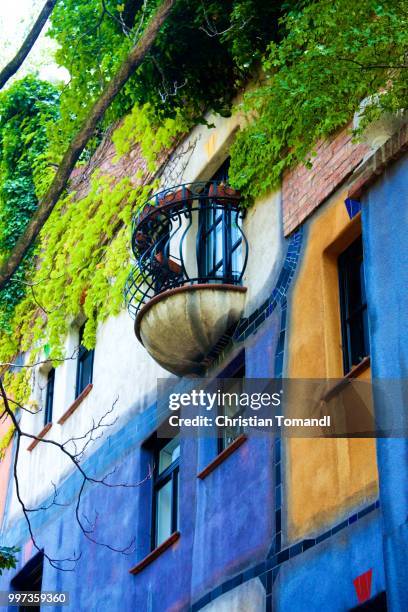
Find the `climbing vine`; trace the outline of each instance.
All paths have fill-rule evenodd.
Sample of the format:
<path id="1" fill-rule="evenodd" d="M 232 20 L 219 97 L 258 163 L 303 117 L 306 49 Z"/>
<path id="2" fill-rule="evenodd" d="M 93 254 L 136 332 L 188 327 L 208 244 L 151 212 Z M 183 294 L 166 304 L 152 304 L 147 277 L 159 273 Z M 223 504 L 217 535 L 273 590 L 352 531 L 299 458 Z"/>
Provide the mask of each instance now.
<path id="1" fill-rule="evenodd" d="M 202 1 L 180 0 L 156 41 L 153 50 L 117 98 L 81 160 L 85 164 L 103 136 L 104 129 L 126 115 L 113 135 L 118 157 L 139 146 L 146 163 L 146 175 L 152 176 L 164 152 L 210 109 L 223 113 L 229 113 L 232 99 L 259 60 L 269 41 L 278 34 L 277 20 L 284 4 L 256 0 Z M 94 172 L 87 195 L 79 197 L 74 193 L 64 194 L 43 230 L 36 250 L 41 264 L 33 267 L 28 275 L 26 265 L 20 268 L 3 293 L 3 306 L 0 315 L 4 320 L 0 360 L 9 361 L 17 352 L 44 345 L 51 347 L 51 356 L 61 357 L 62 344 L 70 322 L 82 311 L 87 317 L 84 341 L 90 346 L 94 344 L 97 322 L 118 311 L 122 305 L 122 289 L 128 270 L 128 227 L 132 211 L 142 205 L 153 186 L 140 173 L 138 185 L 127 179 L 118 181 Z M 70 81 L 57 92 L 50 86 L 49 108 L 40 108 L 37 99 L 34 116 L 38 125 L 23 125 L 22 138 L 27 137 L 22 151 L 29 177 L 16 196 L 19 207 L 24 207 L 24 216 L 19 217 L 20 228 L 14 227 L 8 209 L 3 205 L 3 217 L 11 242 L 9 246 L 1 245 L 1 254 L 6 257 L 35 208 L 39 194 L 43 193 L 66 145 L 156 8 L 159 0 L 118 3 L 111 0 L 66 0 L 56 4 L 48 34 L 59 43 L 56 60 L 70 71 Z M 15 85 L 26 93 L 26 105 L 21 111 L 22 122 L 30 113 L 29 103 L 34 104 L 31 89 L 40 87 L 33 76 Z M 5 93 L 10 101 L 16 95 L 12 88 Z M 52 129 L 46 129 L 51 117 Z"/>
<path id="2" fill-rule="evenodd" d="M 173 144 L 186 127 L 182 120 L 168 119 L 159 129 L 154 129 L 149 121 L 150 108 L 147 104 L 143 109 L 135 109 L 117 129 L 113 135 L 118 155 L 125 154 L 136 142 L 145 158 L 146 171 L 140 170 L 132 180 L 128 177 L 119 180 L 102 175 L 97 168 L 92 175 L 86 195 L 78 197 L 73 190 L 60 200 L 41 233 L 38 250 L 41 254 L 41 265 L 36 267 L 30 276 L 31 289 L 16 306 L 11 324 L 12 333 L 4 333 L 0 351 L 0 362 L 6 362 L 19 351 L 29 352 L 28 364 L 34 362 L 47 349 L 47 358 L 57 360 L 65 357 L 63 345 L 70 326 L 78 315 L 83 314 L 87 318 L 83 343 L 90 348 L 95 345 L 97 324 L 120 311 L 123 306 L 123 289 L 131 264 L 129 248 L 129 229 L 132 215 L 143 205 L 154 186 L 154 174 L 164 150 Z M 7 386 L 18 397 L 27 396 L 29 381 L 27 370 L 11 376 Z"/>
<path id="3" fill-rule="evenodd" d="M 48 146 L 47 127 L 51 121 L 58 118 L 57 92 L 55 87 L 48 83 L 29 76 L 15 84 L 0 95 L 0 255 L 6 258 L 25 228 L 38 203 L 38 197 L 42 182 L 49 171 L 46 151 Z M 0 295 L 0 331 L 10 330 L 10 319 L 17 303 L 21 300 L 25 293 L 24 282 L 33 257 L 30 253 L 23 264 L 19 269 L 13 280 Z"/>
<path id="4" fill-rule="evenodd" d="M 80 163 L 86 163 L 109 124 L 120 121 L 112 136 L 118 158 L 136 149 L 144 159 L 136 176 L 119 180 L 94 170 L 85 193 L 66 192 L 43 228 L 37 248 L 37 265 L 25 264 L 1 296 L 0 309 L 1 342 L 0 361 L 9 362 L 20 351 L 26 352 L 29 363 L 45 353 L 53 360 L 64 358 L 63 343 L 70 326 L 80 314 L 87 318 L 83 343 L 90 348 L 95 344 L 98 324 L 122 308 L 122 290 L 130 267 L 129 228 L 131 217 L 144 203 L 155 184 L 155 174 L 167 152 L 209 110 L 230 114 L 232 101 L 250 75 L 258 74 L 262 83 L 253 84 L 239 108 L 247 114 L 248 124 L 238 135 L 231 152 L 231 179 L 248 200 L 277 185 L 284 170 L 299 162 L 312 164 L 315 142 L 347 124 L 363 98 L 371 95 L 365 109 L 362 126 L 385 111 L 396 111 L 407 106 L 406 56 L 408 47 L 407 6 L 402 0 L 387 3 L 376 0 L 363 0 L 356 4 L 351 0 L 273 3 L 261 0 L 195 1 L 180 0 L 169 22 L 163 28 L 151 53 L 117 98 Z M 1 255 L 6 256 L 35 208 L 38 199 L 50 179 L 64 145 L 69 140 L 136 37 L 158 0 L 130 2 L 66 0 L 57 4 L 49 33 L 60 45 L 58 60 L 70 70 L 71 80 L 60 91 L 31 77 L 15 85 L 0 96 L 0 193 Z M 16 397 L 25 398 L 29 392 L 30 378 L 24 370 L 10 376 L 9 385 Z"/>

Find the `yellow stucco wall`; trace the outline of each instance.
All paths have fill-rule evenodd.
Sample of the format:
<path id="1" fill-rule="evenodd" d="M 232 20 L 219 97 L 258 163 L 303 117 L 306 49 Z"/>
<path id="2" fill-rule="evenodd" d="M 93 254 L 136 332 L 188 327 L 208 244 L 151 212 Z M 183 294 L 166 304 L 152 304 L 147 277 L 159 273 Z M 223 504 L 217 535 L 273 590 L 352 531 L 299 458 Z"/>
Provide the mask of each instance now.
<path id="1" fill-rule="evenodd" d="M 321 210 L 311 222 L 305 238 L 305 245 L 303 257 L 290 304 L 288 360 L 288 377 L 293 378 L 339 378 L 343 376 L 342 362 L 337 257 L 361 232 L 360 219 L 349 220 L 344 203 L 346 193 L 341 193 Z M 288 438 L 286 442 L 286 466 L 285 483 L 288 502 L 287 535 L 290 541 L 316 533 L 337 521 L 365 502 L 377 498 L 378 482 L 374 439 L 302 439 Z M 369 369 L 359 375 L 363 378 L 371 378 Z"/>

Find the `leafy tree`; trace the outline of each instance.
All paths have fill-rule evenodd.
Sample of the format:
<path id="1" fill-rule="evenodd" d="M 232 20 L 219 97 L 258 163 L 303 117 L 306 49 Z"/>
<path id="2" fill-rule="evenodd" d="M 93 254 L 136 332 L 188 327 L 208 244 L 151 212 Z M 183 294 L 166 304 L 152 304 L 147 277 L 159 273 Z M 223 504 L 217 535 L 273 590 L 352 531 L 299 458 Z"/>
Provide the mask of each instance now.
<path id="1" fill-rule="evenodd" d="M 276 185 L 284 170 L 299 162 L 311 164 L 315 143 L 348 123 L 364 98 L 370 97 L 364 111 L 361 129 L 384 112 L 397 112 L 407 107 L 408 89 L 408 3 L 404 0 L 383 1 L 379 0 L 335 0 L 319 0 L 289 13 L 281 22 L 287 33 L 280 43 L 271 42 L 264 60 L 265 84 L 247 94 L 243 106 L 251 116 L 250 124 L 239 135 L 232 149 L 232 178 L 236 186 L 252 197 Z"/>
<path id="2" fill-rule="evenodd" d="M 105 113 L 135 71 L 141 64 L 150 50 L 161 28 L 165 23 L 174 5 L 175 0 L 162 0 L 157 10 L 149 21 L 140 37 L 134 44 L 111 79 L 107 82 L 100 96 L 94 103 L 80 124 L 75 135 L 63 149 L 55 174 L 49 183 L 45 182 L 43 195 L 24 232 L 7 258 L 1 262 L 0 273 L 0 288 L 3 289 L 21 264 L 29 249 L 33 245 L 45 223 L 54 209 L 59 199 L 64 193 L 67 183 L 76 164 L 93 136 Z"/>
<path id="3" fill-rule="evenodd" d="M 158 35 L 147 57 L 117 97 L 104 121 L 106 125 L 127 112 L 136 104 L 141 106 L 148 102 L 155 109 L 158 123 L 165 117 L 174 117 L 180 109 L 191 118 L 202 120 L 204 112 L 211 110 L 224 114 L 230 112 L 231 102 L 238 90 L 253 72 L 270 41 L 277 38 L 278 19 L 282 14 L 282 1 L 261 0 L 178 0 L 171 14 Z M 137 1 L 119 4 L 114 0 L 107 0 L 101 5 L 100 0 L 66 0 L 56 5 L 51 18 L 52 26 L 48 33 L 60 46 L 56 59 L 71 73 L 71 80 L 64 92 L 62 100 L 61 138 L 67 139 L 124 58 L 144 22 L 157 9 L 158 0 Z"/>
<path id="4" fill-rule="evenodd" d="M 157 128 L 163 120 L 182 114 L 193 121 L 202 119 L 205 111 L 213 109 L 219 112 L 227 112 L 233 96 L 243 78 L 242 70 L 251 67 L 271 37 L 266 32 L 276 27 L 276 13 L 280 12 L 281 4 L 265 5 L 265 13 L 257 12 L 257 5 L 264 6 L 264 0 L 237 0 L 205 3 L 201 0 L 146 0 L 135 15 L 134 25 L 130 28 L 124 21 L 125 5 L 110 6 L 111 0 L 103 0 L 101 8 L 93 2 L 66 0 L 57 4 L 52 14 L 53 26 L 51 33 L 61 45 L 61 61 L 67 56 L 72 77 L 71 82 L 62 92 L 60 105 L 61 121 L 53 128 L 54 141 L 52 149 L 59 164 L 54 177 L 24 233 L 0 269 L 0 286 L 4 287 L 20 264 L 27 250 L 33 243 L 65 189 L 67 181 L 76 163 L 90 145 L 96 131 L 126 111 L 126 98 L 142 107 L 148 105 L 156 111 Z M 250 37 L 255 37 L 258 44 L 248 57 L 250 45 L 243 46 L 235 40 L 235 36 L 245 38 L 246 27 Z M 257 26 L 248 25 L 251 17 Z M 249 7 L 252 1 L 253 9 L 250 16 Z M 241 10 L 249 16 L 244 20 Z"/>

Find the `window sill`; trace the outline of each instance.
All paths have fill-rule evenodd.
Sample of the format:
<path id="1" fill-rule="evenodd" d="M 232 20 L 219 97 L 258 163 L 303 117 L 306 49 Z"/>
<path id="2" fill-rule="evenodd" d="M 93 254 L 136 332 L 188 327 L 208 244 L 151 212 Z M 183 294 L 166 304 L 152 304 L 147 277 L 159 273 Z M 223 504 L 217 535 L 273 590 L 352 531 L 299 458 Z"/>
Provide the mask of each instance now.
<path id="1" fill-rule="evenodd" d="M 128 572 L 134 575 L 139 573 L 146 567 L 162 554 L 176 542 L 180 537 L 180 532 L 176 531 L 166 540 L 156 548 L 143 559 L 132 568 Z"/>
<path id="2" fill-rule="evenodd" d="M 325 403 L 330 400 L 339 393 L 347 384 L 350 379 L 356 378 L 370 367 L 370 355 L 364 358 L 356 365 L 341 379 L 337 382 L 323 395 L 322 399 Z"/>
<path id="3" fill-rule="evenodd" d="M 93 387 L 93 383 L 89 383 L 71 405 L 61 417 L 58 421 L 58 424 L 62 425 L 75 411 L 79 406 L 88 394 L 89 394 Z"/>
<path id="4" fill-rule="evenodd" d="M 238 448 L 246 441 L 247 437 L 245 434 L 241 434 L 232 442 L 220 453 L 215 458 L 215 459 L 208 464 L 196 477 L 203 480 L 223 462 Z"/>
<path id="5" fill-rule="evenodd" d="M 34 439 L 28 447 L 27 450 L 30 452 L 36 447 L 41 440 L 51 428 L 53 424 L 52 422 L 46 424 L 43 429 L 38 433 L 36 439 Z"/>

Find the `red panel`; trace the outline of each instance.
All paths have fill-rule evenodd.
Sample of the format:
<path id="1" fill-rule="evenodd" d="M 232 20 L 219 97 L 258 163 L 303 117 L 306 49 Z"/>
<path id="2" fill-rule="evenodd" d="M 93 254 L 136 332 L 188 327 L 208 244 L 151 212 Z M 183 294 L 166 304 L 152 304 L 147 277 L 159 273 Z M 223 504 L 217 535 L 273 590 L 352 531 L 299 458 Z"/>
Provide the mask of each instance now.
<path id="1" fill-rule="evenodd" d="M 370 569 L 353 580 L 353 582 L 359 603 L 362 603 L 370 599 L 371 595 L 372 575 L 372 569 Z"/>

